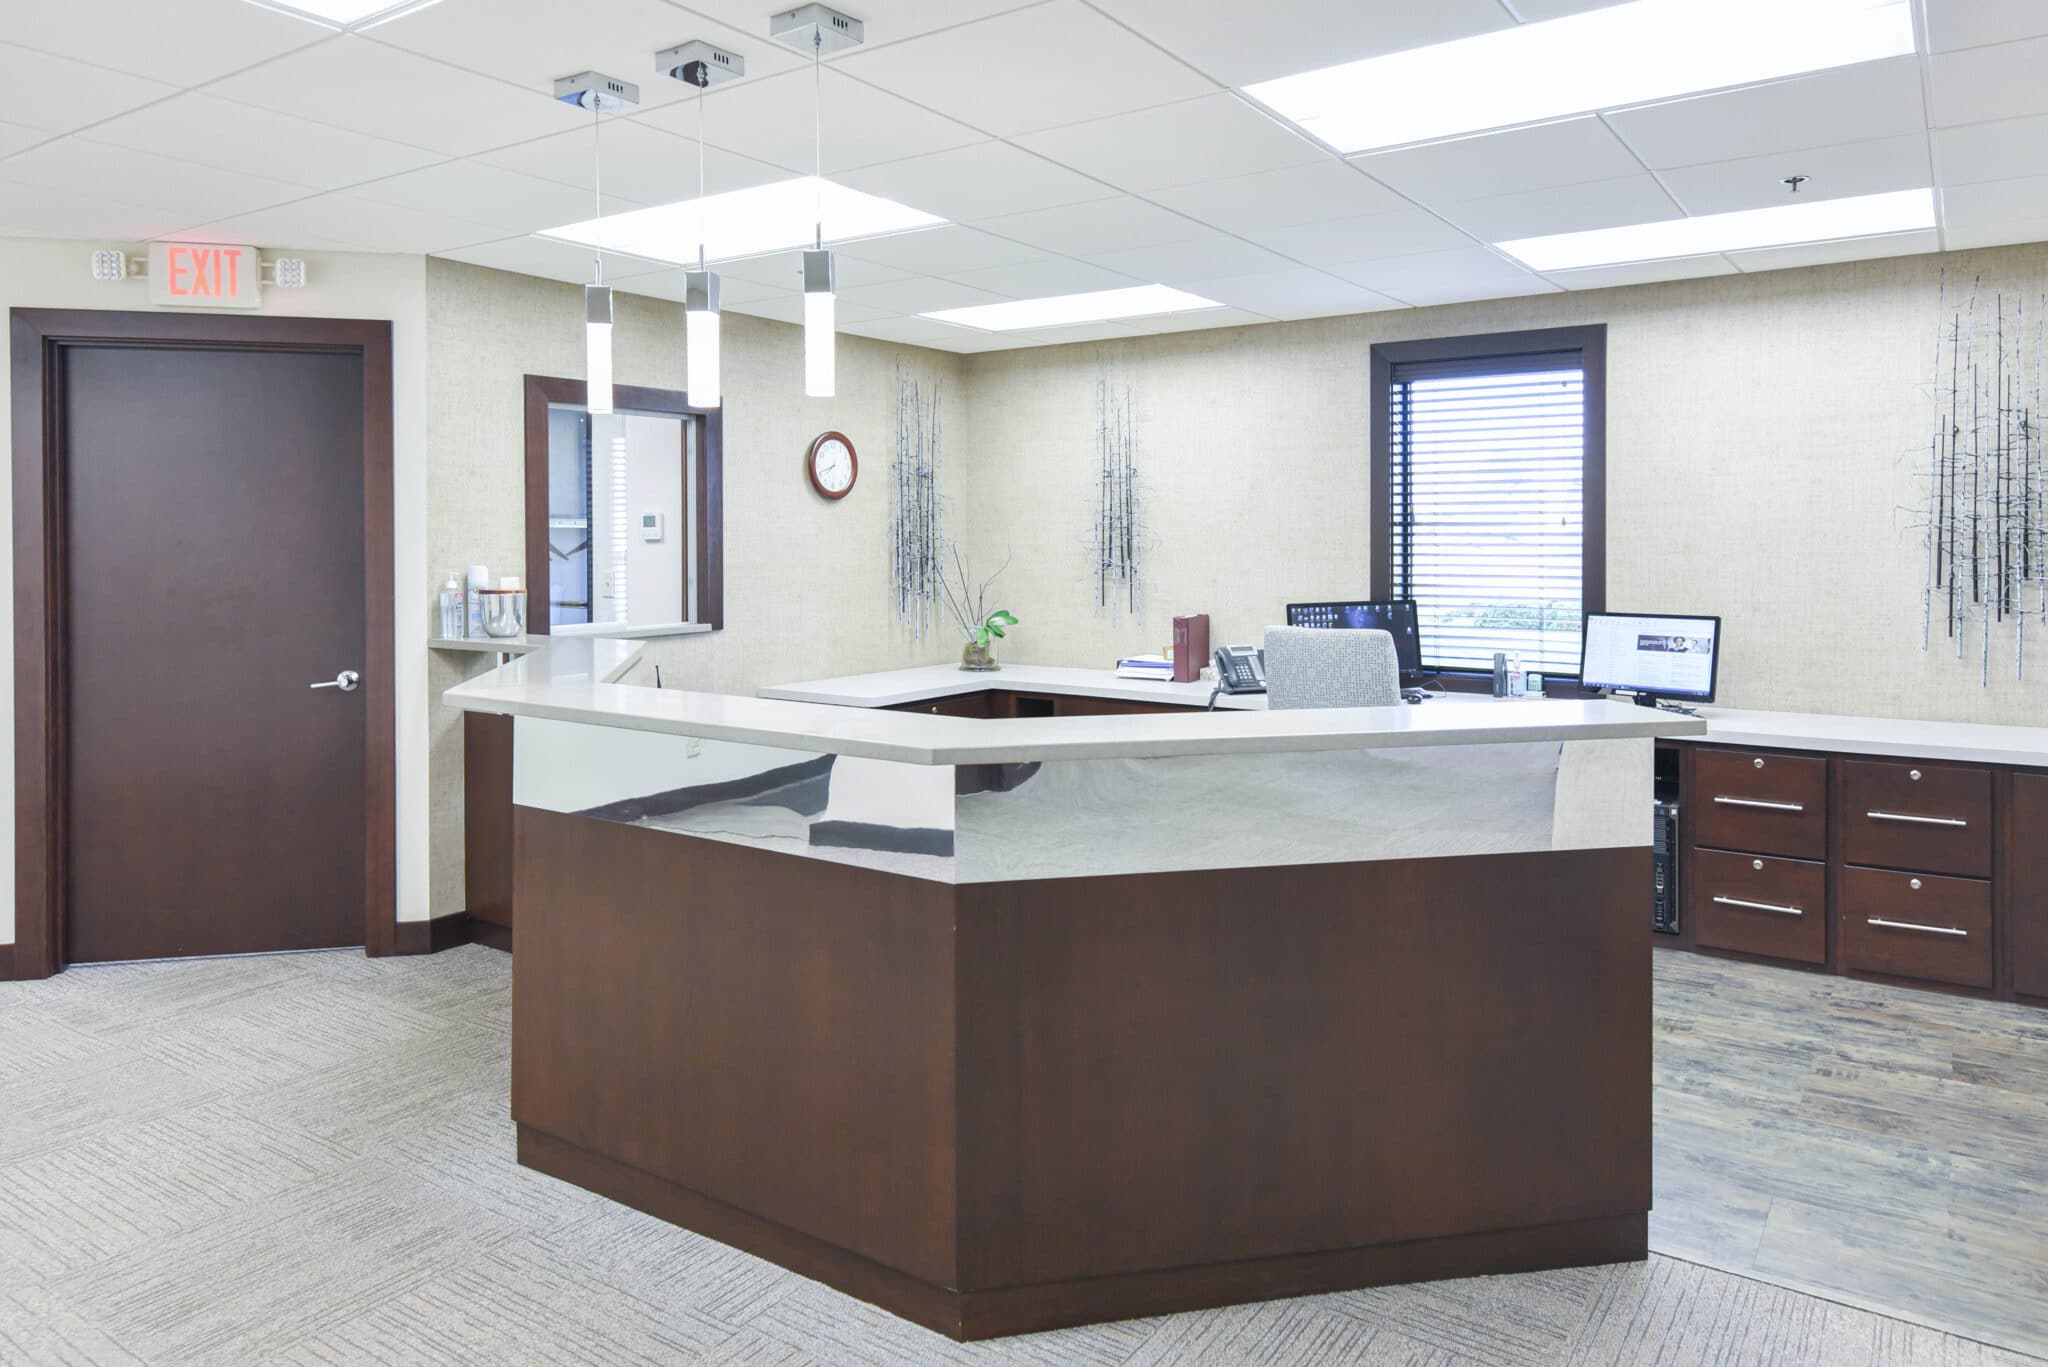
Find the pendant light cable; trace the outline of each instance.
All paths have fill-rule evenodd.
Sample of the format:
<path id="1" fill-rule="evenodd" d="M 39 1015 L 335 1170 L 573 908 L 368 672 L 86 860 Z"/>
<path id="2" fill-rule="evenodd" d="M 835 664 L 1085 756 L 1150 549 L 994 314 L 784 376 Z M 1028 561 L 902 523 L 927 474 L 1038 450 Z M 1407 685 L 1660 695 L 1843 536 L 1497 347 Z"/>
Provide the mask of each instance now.
<path id="1" fill-rule="evenodd" d="M 698 270 L 705 270 L 705 241 L 706 215 L 704 206 L 706 190 L 706 120 L 704 96 L 709 83 L 708 70 L 700 70 L 697 77 L 699 122 L 699 257 Z"/>
<path id="2" fill-rule="evenodd" d="M 602 109 L 602 96 L 594 92 L 590 95 L 593 118 L 594 185 L 596 272 L 596 284 L 603 285 L 602 178 L 601 125 Z"/>
<path id="3" fill-rule="evenodd" d="M 822 29 L 814 29 L 814 144 L 815 244 L 816 248 L 822 249 Z"/>

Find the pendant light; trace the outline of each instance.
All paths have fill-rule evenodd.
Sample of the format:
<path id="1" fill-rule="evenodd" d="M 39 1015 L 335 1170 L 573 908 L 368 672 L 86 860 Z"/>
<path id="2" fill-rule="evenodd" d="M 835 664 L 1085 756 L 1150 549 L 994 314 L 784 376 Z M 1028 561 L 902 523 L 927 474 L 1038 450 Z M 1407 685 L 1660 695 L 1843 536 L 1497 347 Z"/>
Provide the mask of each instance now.
<path id="1" fill-rule="evenodd" d="M 604 113 L 638 105 L 638 87 L 592 72 L 587 72 L 555 82 L 555 99 L 591 110 L 593 117 L 594 195 L 598 236 L 595 246 L 594 281 L 584 289 L 584 314 L 586 330 L 586 411 L 593 416 L 610 415 L 614 410 L 613 379 L 613 299 L 611 289 L 604 283 L 601 124 Z"/>
<path id="2" fill-rule="evenodd" d="M 720 285 L 718 276 L 707 269 L 705 258 L 705 133 L 704 93 L 710 82 L 710 72 L 699 62 L 690 77 L 698 90 L 699 130 L 699 219 L 698 268 L 685 272 L 686 391 L 691 407 L 711 410 L 721 406 L 720 347 Z"/>
<path id="3" fill-rule="evenodd" d="M 814 185 L 817 195 L 814 249 L 803 251 L 805 385 L 808 397 L 834 397 L 836 385 L 836 286 L 833 256 L 822 244 L 822 55 L 824 39 L 821 29 L 813 28 L 814 85 Z"/>

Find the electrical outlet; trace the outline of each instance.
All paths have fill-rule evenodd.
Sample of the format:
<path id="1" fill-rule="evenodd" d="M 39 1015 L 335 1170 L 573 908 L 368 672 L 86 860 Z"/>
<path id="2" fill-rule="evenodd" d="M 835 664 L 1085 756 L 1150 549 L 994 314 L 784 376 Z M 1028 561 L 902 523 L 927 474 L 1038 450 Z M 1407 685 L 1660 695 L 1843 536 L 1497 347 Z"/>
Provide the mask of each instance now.
<path id="1" fill-rule="evenodd" d="M 686 752 L 686 757 L 695 758 L 701 756 L 703 745 L 701 737 L 687 737 Z"/>

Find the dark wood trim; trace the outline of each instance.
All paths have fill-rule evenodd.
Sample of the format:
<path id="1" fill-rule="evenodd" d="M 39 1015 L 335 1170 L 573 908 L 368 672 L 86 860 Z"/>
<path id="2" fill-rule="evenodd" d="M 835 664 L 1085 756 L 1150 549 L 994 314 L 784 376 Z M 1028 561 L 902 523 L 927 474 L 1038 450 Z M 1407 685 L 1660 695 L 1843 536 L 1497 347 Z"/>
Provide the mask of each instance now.
<path id="1" fill-rule="evenodd" d="M 467 712 L 463 718 L 465 907 L 473 923 L 497 925 L 510 931 L 513 913 L 513 776 L 514 724 L 511 716 Z"/>
<path id="2" fill-rule="evenodd" d="M 436 953 L 472 942 L 475 938 L 476 924 L 468 913 L 457 913 L 424 921 L 398 922 L 394 953 L 400 955 L 420 955 Z"/>
<path id="3" fill-rule="evenodd" d="M 1391 539 L 1387 534 L 1392 505 L 1390 466 L 1390 386 L 1392 369 L 1398 364 L 1576 351 L 1581 354 L 1584 376 L 1584 417 L 1582 611 L 1603 612 L 1607 605 L 1606 468 L 1606 324 L 1578 326 L 1374 344 L 1369 355 L 1368 492 L 1372 556 L 1369 571 L 1370 592 L 1375 599 L 1392 598 Z"/>
<path id="4" fill-rule="evenodd" d="M 48 976 L 64 967 L 62 866 L 64 793 L 63 638 L 63 451 L 60 404 L 67 349 L 129 346 L 358 353 L 364 380 L 364 535 L 365 879 L 365 949 L 372 956 L 392 952 L 396 938 L 393 442 L 391 327 L 388 321 L 174 313 L 23 309 L 10 310 L 14 518 L 16 730 L 16 968 L 25 976 Z"/>
<path id="5" fill-rule="evenodd" d="M 698 447 L 697 478 L 690 495 L 697 588 L 695 619 L 717 629 L 723 628 L 723 409 L 693 408 L 684 392 L 629 385 L 614 386 L 614 409 L 671 414 L 695 424 Z M 587 384 L 582 380 L 527 374 L 523 380 L 526 580 L 529 608 L 528 632 L 547 635 L 551 580 L 547 519 L 549 447 L 548 410 L 551 405 L 583 407 L 587 399 Z"/>
<path id="6" fill-rule="evenodd" d="M 1643 1260 L 1648 1256 L 1646 1214 L 1629 1214 L 1566 1221 L 1527 1228 L 1055 1282 L 989 1291 L 961 1291 L 917 1278 L 523 1124 L 516 1127 L 519 1163 L 758 1256 L 956 1340 L 971 1341 L 1109 1321 L 1366 1287 L 1493 1274 L 1507 1268 L 1525 1272 Z"/>
<path id="7" fill-rule="evenodd" d="M 471 942 L 509 954 L 513 951 L 514 935 L 512 927 L 495 925 L 490 923 L 473 919 L 470 924 Z"/>
<path id="8" fill-rule="evenodd" d="M 13 944 L 0 945 L 0 981 L 9 981 L 14 979 L 14 969 L 15 953 Z"/>

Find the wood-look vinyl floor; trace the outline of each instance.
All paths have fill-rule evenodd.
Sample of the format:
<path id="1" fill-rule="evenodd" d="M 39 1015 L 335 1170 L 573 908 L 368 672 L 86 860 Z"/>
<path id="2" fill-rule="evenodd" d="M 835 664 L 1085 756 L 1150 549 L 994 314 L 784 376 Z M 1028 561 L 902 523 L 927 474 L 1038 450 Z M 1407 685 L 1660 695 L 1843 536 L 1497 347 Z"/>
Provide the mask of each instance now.
<path id="1" fill-rule="evenodd" d="M 2048 1356 L 2048 1011 L 1662 951 L 1656 960 L 1654 1250 Z"/>
<path id="2" fill-rule="evenodd" d="M 1655 1240 L 1671 1252 L 1646 1262 L 1340 1293 L 959 1345 L 747 1255 L 515 1165 L 507 1106 L 510 959 L 474 946 L 426 958 L 370 960 L 351 952 L 78 969 L 44 983 L 0 983 L 0 1364 L 139 1364 L 760 1364 L 764 1367 L 1023 1364 L 1029 1367 L 1319 1367 L 1378 1363 L 1434 1367 L 1747 1367 L 2025 1367 L 2034 1360 L 1989 1343 L 2040 1342 L 2038 1279 L 2044 1186 L 2027 1108 L 2048 1099 L 2038 1068 L 2047 1018 L 1692 959 L 1658 959 L 1659 1174 Z"/>

